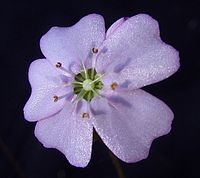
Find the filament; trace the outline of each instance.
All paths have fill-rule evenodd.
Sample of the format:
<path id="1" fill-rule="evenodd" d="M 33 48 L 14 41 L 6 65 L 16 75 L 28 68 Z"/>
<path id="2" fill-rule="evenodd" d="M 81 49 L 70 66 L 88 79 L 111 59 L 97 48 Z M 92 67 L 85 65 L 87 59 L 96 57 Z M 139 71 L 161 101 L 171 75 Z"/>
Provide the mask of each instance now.
<path id="1" fill-rule="evenodd" d="M 84 71 L 86 80 L 87 78 L 88 80 L 88 75 L 85 65 L 83 61 L 82 62 L 81 60 Z"/>
<path id="2" fill-rule="evenodd" d="M 72 77 L 72 75 L 67 69 L 63 67 L 61 62 L 57 62 L 55 65 L 55 67 L 65 72 L 66 76 L 71 77 Z"/>

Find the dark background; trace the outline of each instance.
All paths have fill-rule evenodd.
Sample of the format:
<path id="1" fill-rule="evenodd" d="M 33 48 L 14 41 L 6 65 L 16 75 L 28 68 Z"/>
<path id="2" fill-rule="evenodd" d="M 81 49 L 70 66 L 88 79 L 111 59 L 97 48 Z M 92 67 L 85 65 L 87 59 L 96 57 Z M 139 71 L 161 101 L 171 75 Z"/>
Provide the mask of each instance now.
<path id="1" fill-rule="evenodd" d="M 113 166 L 110 158 L 106 146 L 100 142 L 96 142 L 93 147 L 92 158 L 87 168 L 82 169 L 71 166 L 62 154 L 56 150 L 44 148 L 34 136 L 34 129 L 35 123 L 30 123 L 23 119 L 23 107 L 30 94 L 30 88 L 27 77 L 28 67 L 33 60 L 43 57 L 39 47 L 39 41 L 42 35 L 48 31 L 51 26 L 70 26 L 77 22 L 81 17 L 91 13 L 98 13 L 104 16 L 107 29 L 114 21 L 123 16 L 131 16 L 141 13 L 146 13 L 150 15 L 158 21 L 160 25 L 161 36 L 163 40 L 177 49 L 180 53 L 181 63 L 181 67 L 177 73 L 167 80 L 158 83 L 144 88 L 144 89 L 162 100 L 171 107 L 174 112 L 175 117 L 170 134 L 159 138 L 154 141 L 151 148 L 149 157 L 145 160 L 131 164 L 120 162 L 127 178 L 200 178 L 200 68 L 200 5 L 199 1 L 170 1 L 140 0 L 136 1 L 112 0 L 99 1 L 91 0 L 70 1 L 60 2 L 43 1 L 39 2 L 26 0 L 28 1 L 1 1 L 0 14 L 1 18 L 0 25 L 1 37 L 0 35 L 1 73 L 1 99 L 1 110 L 0 125 L 0 178 L 117 178 L 117 173 Z"/>

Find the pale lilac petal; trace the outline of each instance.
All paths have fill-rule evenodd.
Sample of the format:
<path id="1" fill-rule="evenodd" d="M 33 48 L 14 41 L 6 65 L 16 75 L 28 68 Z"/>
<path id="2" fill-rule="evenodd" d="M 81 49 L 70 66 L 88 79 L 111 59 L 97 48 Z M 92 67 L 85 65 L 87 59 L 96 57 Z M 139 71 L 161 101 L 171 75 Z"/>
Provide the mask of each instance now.
<path id="1" fill-rule="evenodd" d="M 150 51 L 147 52 L 140 57 L 134 59 L 134 62 L 129 60 L 126 65 L 125 62 L 120 65 L 113 65 L 113 68 L 104 76 L 102 80 L 105 85 L 105 86 L 109 87 L 112 82 L 117 82 L 120 86 L 125 84 L 125 83 L 129 84 L 124 88 L 132 89 L 136 89 L 150 84 L 155 83 L 164 79 L 167 78 L 178 70 L 180 64 L 179 63 L 179 56 L 177 51 L 170 46 L 160 44 Z"/>
<path id="2" fill-rule="evenodd" d="M 111 28 L 110 26 L 106 33 L 106 39 L 115 32 L 116 29 L 118 28 L 125 22 L 126 18 L 124 17 L 121 18 L 116 21 L 116 22 L 111 25 Z"/>
<path id="3" fill-rule="evenodd" d="M 103 41 L 105 37 L 105 29 L 104 20 L 102 16 L 96 14 L 92 14 L 84 17 L 77 23 L 74 25 L 70 27 L 52 27 L 41 39 L 40 43 L 41 49 L 46 58 L 52 62 L 54 64 L 58 63 L 56 62 L 61 62 L 65 68 L 69 69 L 69 65 L 75 61 L 80 62 L 81 60 L 83 61 L 91 55 L 92 48 L 100 45 Z"/>
<path id="4" fill-rule="evenodd" d="M 105 41 L 103 46 L 108 50 L 104 53 L 101 53 L 97 61 L 97 71 L 105 71 L 109 74 L 115 72 L 113 73 L 119 74 L 120 80 L 131 80 L 133 88 L 139 88 L 146 85 L 162 80 L 168 77 L 178 70 L 179 66 L 179 57 L 178 53 L 175 49 L 161 41 L 159 31 L 159 27 L 157 22 L 149 16 L 144 14 L 140 14 L 126 20 L 121 26 L 117 28 L 113 34 L 107 39 Z"/>
<path id="5" fill-rule="evenodd" d="M 149 16 L 144 14 L 141 14 L 134 16 L 126 20 L 111 36 L 104 41 L 103 45 L 107 48 L 107 52 L 100 55 L 98 61 L 98 67 L 103 69 L 111 62 L 116 61 L 123 62 L 129 58 L 133 59 L 136 57 L 140 56 L 145 52 L 148 47 L 152 45 L 152 41 L 154 41 L 160 39 L 159 28 L 157 21 L 156 21 Z"/>
<path id="6" fill-rule="evenodd" d="M 93 128 L 90 122 L 90 118 L 82 118 L 82 112 L 87 112 L 86 103 L 82 103 L 82 106 L 79 106 L 79 109 L 74 110 L 74 104 L 67 102 L 64 108 L 57 114 L 51 117 L 37 122 L 35 130 L 35 135 L 38 139 L 45 147 L 50 148 L 55 148 L 62 152 L 66 157 L 71 164 L 78 167 L 83 167 L 87 166 L 88 162 L 90 161 L 91 155 L 92 144 Z"/>
<path id="7" fill-rule="evenodd" d="M 131 64 L 130 64 L 121 71 L 119 76 L 122 81 L 124 80 L 131 81 L 131 84 L 128 86 L 131 88 L 140 88 L 147 85 L 158 82 L 169 77 L 177 71 L 180 65 L 179 62 L 179 55 L 177 51 L 173 48 L 172 47 L 165 44 L 160 44 L 150 51 L 145 53 L 144 55 L 139 58 L 135 60 L 135 64 L 131 62 Z"/>
<path id="8" fill-rule="evenodd" d="M 108 147 L 117 157 L 126 162 L 135 162 L 144 159 L 148 156 L 149 150 L 153 139 L 166 134 L 170 131 L 173 117 L 173 113 L 168 106 L 158 99 L 142 90 L 136 90 L 131 92 L 116 94 L 113 93 L 113 95 L 108 97 L 108 101 L 106 98 L 97 98 L 93 99 L 91 104 L 95 115 L 94 123 L 94 127 L 104 142 Z"/>
<path id="9" fill-rule="evenodd" d="M 29 72 L 29 81 L 31 85 L 32 90 L 31 95 L 24 108 L 24 116 L 26 120 L 31 121 L 36 121 L 40 119 L 44 118 L 56 113 L 57 112 L 63 107 L 65 100 L 63 99 L 59 100 L 55 103 L 53 97 L 56 95 L 61 96 L 65 95 L 70 90 L 65 87 L 61 87 L 63 84 L 62 78 L 59 74 L 49 62 L 45 59 L 38 59 L 40 60 L 36 60 L 30 65 Z"/>

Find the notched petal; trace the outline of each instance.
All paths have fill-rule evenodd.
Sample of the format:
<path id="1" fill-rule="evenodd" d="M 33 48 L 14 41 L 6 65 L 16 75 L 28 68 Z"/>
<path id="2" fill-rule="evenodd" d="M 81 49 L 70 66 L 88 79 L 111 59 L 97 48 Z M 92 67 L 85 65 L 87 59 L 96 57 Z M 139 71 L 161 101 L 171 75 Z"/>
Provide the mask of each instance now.
<path id="1" fill-rule="evenodd" d="M 106 33 L 106 39 L 110 37 L 109 36 L 113 34 L 124 22 L 129 18 L 127 17 L 123 17 L 119 19 L 110 26 Z"/>
<path id="2" fill-rule="evenodd" d="M 95 14 L 91 14 L 84 17 L 78 22 L 74 25 L 70 27 L 53 27 L 44 35 L 43 36 L 40 41 L 40 46 L 43 53 L 46 58 L 54 65 L 58 62 L 62 63 L 64 67 L 68 69 L 70 64 L 75 61 L 79 63 L 80 65 L 81 60 L 85 60 L 91 52 L 92 47 L 97 46 L 98 46 L 102 43 L 105 38 L 105 26 L 103 17 L 99 15 Z"/>
<path id="3" fill-rule="evenodd" d="M 136 162 L 146 158 L 148 156 L 150 147 L 153 140 L 158 137 L 166 134 L 170 131 L 173 118 L 174 117 L 172 112 L 168 106 L 158 99 L 142 90 L 136 90 L 123 93 L 113 93 L 113 96 L 109 97 L 107 101 L 105 98 L 95 98 L 91 103 L 95 116 L 93 124 L 95 129 L 103 141 L 116 156 L 122 160 L 126 162 Z"/>
<path id="4" fill-rule="evenodd" d="M 70 163 L 71 164 L 77 167 L 86 167 L 89 162 L 91 157 L 92 145 L 93 128 L 89 121 L 90 119 L 86 118 L 82 118 L 82 112 L 86 112 L 86 108 L 85 103 L 80 104 L 77 109 L 69 102 L 65 106 L 59 113 L 53 116 L 46 119 L 41 120 L 37 122 L 35 130 L 35 135 L 38 139 L 45 147 L 50 148 L 55 148 L 62 152 Z"/>
<path id="5" fill-rule="evenodd" d="M 60 75 L 46 59 L 40 59 L 31 63 L 29 70 L 29 79 L 31 86 L 32 90 L 31 95 L 24 108 L 24 116 L 26 120 L 31 121 L 36 121 L 41 119 L 52 115 L 59 111 L 63 106 L 65 100 L 63 99 L 55 103 L 54 100 L 54 96 L 56 95 L 61 96 L 65 95 L 68 91 L 68 89 L 66 88 L 62 88 L 63 82 L 62 78 Z"/>

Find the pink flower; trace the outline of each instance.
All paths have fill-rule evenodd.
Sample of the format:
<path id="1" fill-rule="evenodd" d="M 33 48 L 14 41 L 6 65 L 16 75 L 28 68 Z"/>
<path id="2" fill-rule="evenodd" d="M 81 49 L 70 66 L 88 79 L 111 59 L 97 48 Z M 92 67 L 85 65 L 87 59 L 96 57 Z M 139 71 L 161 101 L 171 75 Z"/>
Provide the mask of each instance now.
<path id="1" fill-rule="evenodd" d="M 168 77 L 177 71 L 179 67 L 179 57 L 178 53 L 175 49 L 161 41 L 159 33 L 159 27 L 157 22 L 149 16 L 144 14 L 140 14 L 129 18 L 122 18 L 117 21 L 105 32 L 104 20 L 101 15 L 92 14 L 82 18 L 78 23 L 71 27 L 53 27 L 41 38 L 40 45 L 42 51 L 46 59 L 38 59 L 31 64 L 29 70 L 29 80 L 32 88 L 32 92 L 30 97 L 24 108 L 24 115 L 27 121 L 37 121 L 35 131 L 35 135 L 44 146 L 48 148 L 55 148 L 61 151 L 72 165 L 79 167 L 85 167 L 90 162 L 93 138 L 93 130 L 94 128 L 103 141 L 112 152 L 120 159 L 126 162 L 135 162 L 146 158 L 153 140 L 158 137 L 166 134 L 170 131 L 173 118 L 173 114 L 169 107 L 160 100 L 140 89 L 142 87 L 162 80 Z"/>

